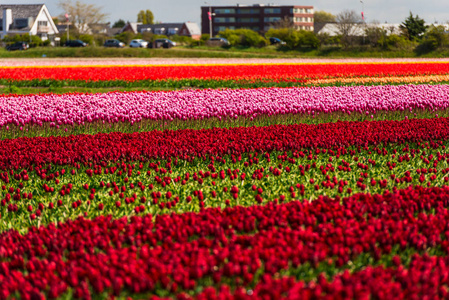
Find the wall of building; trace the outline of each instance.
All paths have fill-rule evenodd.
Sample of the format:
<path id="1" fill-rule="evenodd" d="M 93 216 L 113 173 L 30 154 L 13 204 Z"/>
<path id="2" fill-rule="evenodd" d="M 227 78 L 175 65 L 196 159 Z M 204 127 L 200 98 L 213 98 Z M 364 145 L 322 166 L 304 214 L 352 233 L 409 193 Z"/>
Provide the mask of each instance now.
<path id="1" fill-rule="evenodd" d="M 43 9 L 37 17 L 33 26 L 31 29 L 32 34 L 40 36 L 42 40 L 44 40 L 48 39 L 48 36 L 53 35 L 57 33 L 54 28 L 52 22 L 51 17 L 47 9 L 44 7 Z"/>
<path id="2" fill-rule="evenodd" d="M 273 24 L 286 17 L 293 21 L 295 29 L 301 29 L 313 31 L 313 6 L 284 6 L 264 5 L 260 5 L 246 6 L 241 5 L 235 6 L 205 6 L 201 7 L 201 30 L 203 34 L 210 32 L 209 9 L 212 14 L 212 23 L 213 35 L 219 34 L 218 32 L 227 28 L 231 29 L 248 28 L 256 31 L 260 33 L 266 32 Z"/>

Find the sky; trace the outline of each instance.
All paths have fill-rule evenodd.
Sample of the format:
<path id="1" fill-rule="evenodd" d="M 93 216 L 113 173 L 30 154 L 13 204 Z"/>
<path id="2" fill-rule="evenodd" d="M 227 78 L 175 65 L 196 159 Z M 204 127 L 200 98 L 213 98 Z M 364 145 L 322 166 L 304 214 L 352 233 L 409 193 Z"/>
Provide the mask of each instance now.
<path id="1" fill-rule="evenodd" d="M 347 9 L 361 12 L 364 6 L 365 22 L 377 21 L 382 23 L 386 22 L 391 23 L 400 23 L 408 16 L 410 11 L 415 15 L 417 14 L 427 22 L 432 23 L 436 21 L 440 23 L 449 23 L 449 0 L 363 0 L 363 5 L 360 0 L 304 0 L 299 1 L 291 0 L 273 0 L 269 1 L 243 0 L 228 1 L 224 0 L 210 0 L 207 2 L 214 6 L 244 4 L 248 5 L 273 3 L 277 5 L 309 5 L 314 6 L 315 10 L 323 10 L 335 14 Z M 138 11 L 149 9 L 153 12 L 156 21 L 165 23 L 174 22 L 182 22 L 189 21 L 198 23 L 201 27 L 200 6 L 209 6 L 202 0 L 79 0 L 83 2 L 95 4 L 103 8 L 102 11 L 108 15 L 105 21 L 113 23 L 119 19 L 123 19 L 126 21 L 136 22 Z M 0 4 L 36 4 L 45 3 L 52 16 L 57 16 L 63 12 L 57 5 L 62 0 L 1 0 Z"/>

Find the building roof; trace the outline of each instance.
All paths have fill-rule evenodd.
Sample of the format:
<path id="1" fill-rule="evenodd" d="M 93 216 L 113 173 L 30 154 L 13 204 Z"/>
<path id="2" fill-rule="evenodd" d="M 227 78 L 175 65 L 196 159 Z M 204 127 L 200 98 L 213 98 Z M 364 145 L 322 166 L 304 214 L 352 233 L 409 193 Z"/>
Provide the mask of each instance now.
<path id="1" fill-rule="evenodd" d="M 123 28 L 121 28 L 120 33 L 125 31 L 129 31 L 128 28 L 135 34 L 139 33 L 138 32 L 138 28 L 143 24 L 139 22 L 127 22 Z"/>
<path id="2" fill-rule="evenodd" d="M 196 23 L 192 22 L 187 22 L 183 23 L 169 23 L 147 24 L 143 24 L 138 26 L 137 29 L 138 32 L 153 31 L 161 30 L 163 32 L 160 34 L 170 34 L 170 30 L 177 29 L 175 32 L 180 31 L 184 28 L 189 32 L 189 35 L 201 35 L 201 31 L 199 27 Z"/>
<path id="3" fill-rule="evenodd" d="M 21 22 L 13 22 L 9 28 L 11 30 L 22 30 L 26 31 L 30 30 L 30 29 L 42 8 L 45 4 L 25 5 L 14 5 L 4 4 L 0 6 L 0 29 L 3 30 L 3 9 L 11 9 L 12 20 L 21 20 Z"/>
<path id="4" fill-rule="evenodd" d="M 181 28 L 184 23 L 159 23 L 157 24 L 142 24 L 137 26 L 137 28 L 139 32 L 143 29 L 149 28 L 153 29 L 158 28 Z"/>
<path id="5" fill-rule="evenodd" d="M 27 18 L 32 17 L 36 18 L 44 5 L 45 4 L 29 4 L 21 5 L 7 4 L 3 4 L 0 7 L 1 12 L 5 9 L 11 9 L 12 17 L 12 19 L 16 19 L 18 18 L 23 19 Z"/>
<path id="6" fill-rule="evenodd" d="M 191 22 L 186 22 L 185 25 L 192 36 L 193 35 L 201 35 L 201 32 L 200 28 L 197 23 Z"/>
<path id="7" fill-rule="evenodd" d="M 109 28 L 108 31 L 107 35 L 109 36 L 113 36 L 120 33 L 121 29 L 122 28 Z"/>

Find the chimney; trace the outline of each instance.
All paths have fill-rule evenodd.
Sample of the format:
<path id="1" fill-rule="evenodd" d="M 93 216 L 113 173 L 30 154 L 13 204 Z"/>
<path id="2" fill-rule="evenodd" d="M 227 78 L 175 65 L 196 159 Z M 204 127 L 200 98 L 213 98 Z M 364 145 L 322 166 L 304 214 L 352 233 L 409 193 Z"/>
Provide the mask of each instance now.
<path id="1" fill-rule="evenodd" d="M 7 8 L 6 8 L 4 9 L 3 10 L 3 32 L 6 34 L 7 31 L 9 31 L 10 26 L 12 23 L 12 13 L 11 9 Z"/>

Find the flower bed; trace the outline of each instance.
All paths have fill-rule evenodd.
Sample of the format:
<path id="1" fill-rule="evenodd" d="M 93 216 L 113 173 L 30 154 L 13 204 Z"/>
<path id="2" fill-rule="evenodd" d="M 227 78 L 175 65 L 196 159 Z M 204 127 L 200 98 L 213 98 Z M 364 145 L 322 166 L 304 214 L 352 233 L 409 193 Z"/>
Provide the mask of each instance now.
<path id="1" fill-rule="evenodd" d="M 198 65 L 134 66 L 61 66 L 19 67 L 13 66 L 0 68 L 0 79 L 6 79 L 14 81 L 40 79 L 95 81 L 123 80 L 128 81 L 177 79 L 203 79 L 226 80 L 259 80 L 263 79 L 276 80 L 287 80 L 310 79 L 337 77 L 384 76 L 441 75 L 449 73 L 449 62 L 443 62 L 396 62 L 389 63 L 342 63 L 292 64 L 287 63 L 279 64 Z"/>
<path id="2" fill-rule="evenodd" d="M 436 257 L 447 255 L 449 243 L 447 234 L 448 222 L 449 188 L 427 188 L 416 187 L 376 196 L 358 194 L 345 199 L 321 197 L 312 202 L 308 201 L 222 209 L 207 209 L 197 214 L 187 213 L 158 216 L 153 220 L 151 215 L 113 220 L 109 217 L 99 217 L 92 220 L 81 219 L 37 229 L 33 228 L 25 236 L 12 231 L 0 235 L 3 262 L 0 262 L 2 281 L 2 298 L 15 295 L 26 297 L 46 296 L 53 298 L 65 295 L 71 289 L 73 296 L 85 298 L 106 293 L 117 295 L 130 294 L 188 297 L 207 287 L 197 299 L 218 297 L 226 295 L 261 298 L 268 295 L 277 299 L 282 295 L 294 298 L 304 294 L 338 296 L 350 291 L 353 298 L 368 295 L 386 298 L 393 293 L 406 298 L 412 295 L 447 296 L 443 272 L 447 273 L 448 259 Z M 359 271 L 357 265 L 352 275 L 347 271 L 340 275 L 335 274 L 346 269 L 351 261 L 358 263 L 368 261 L 388 264 Z M 296 279 L 306 270 L 318 277 L 317 283 L 305 283 Z M 434 268 L 438 270 L 434 276 L 425 275 Z M 410 253 L 424 253 L 422 257 L 416 255 L 410 257 Z"/>
<path id="3" fill-rule="evenodd" d="M 378 194 L 411 185 L 442 186 L 448 183 L 449 163 L 448 145 L 449 119 L 429 119 L 425 120 L 339 123 L 223 129 L 154 132 L 135 134 L 107 134 L 46 138 L 17 139 L 1 141 L 0 164 L 3 171 L 0 175 L 3 198 L 0 203 L 0 230 L 12 227 L 23 231 L 31 223 L 36 225 L 83 215 L 90 218 L 104 214 L 120 217 L 132 214 L 197 211 L 205 207 L 248 206 L 271 202 L 314 199 L 322 195 L 350 195 L 355 192 L 367 191 Z"/>
<path id="4" fill-rule="evenodd" d="M 449 85 L 406 85 L 404 86 L 366 86 L 344 87 L 248 89 L 232 90 L 195 90 L 164 92 L 142 92 L 94 94 L 77 94 L 5 97 L 0 97 L 0 121 L 1 135 L 5 137 L 57 135 L 119 131 L 124 132 L 150 131 L 156 129 L 210 128 L 214 127 L 265 126 L 273 124 L 324 123 L 338 120 L 395 119 L 447 116 Z"/>
<path id="5" fill-rule="evenodd" d="M 14 94 L 0 99 L 0 299 L 84 298 L 228 299 L 369 298 L 448 298 L 447 282 L 449 242 L 449 119 L 447 115 L 448 85 L 361 86 L 367 84 L 415 80 L 419 82 L 445 82 L 449 69 L 448 61 L 337 63 L 267 64 L 260 61 L 256 64 L 196 65 L 192 63 L 173 66 L 73 66 L 20 68 L 13 66 L 0 68 L 0 84 L 63 86 L 71 82 L 95 86 L 146 84 L 168 88 L 207 84 L 217 87 L 224 83 L 234 88 L 269 86 L 273 88 L 204 90 L 19 96 Z M 283 88 L 288 85 L 356 84 L 360 86 Z"/>
<path id="6" fill-rule="evenodd" d="M 445 140 L 449 139 L 449 118 L 436 118 L 432 119 L 418 119 L 398 121 L 376 121 L 327 123 L 315 125 L 298 124 L 294 125 L 276 125 L 265 127 L 216 128 L 201 130 L 177 130 L 155 131 L 129 134 L 119 133 L 40 138 L 23 138 L 0 141 L 0 169 L 25 168 L 49 163 L 58 165 L 90 162 L 99 163 L 103 160 L 110 161 L 120 161 L 146 160 L 157 158 L 177 157 L 186 159 L 196 157 L 205 157 L 211 155 L 224 155 L 229 154 L 240 155 L 246 152 L 253 151 L 262 152 L 300 150 L 304 148 L 330 148 L 334 147 L 376 145 L 385 144 L 391 142 L 401 143 Z"/>

